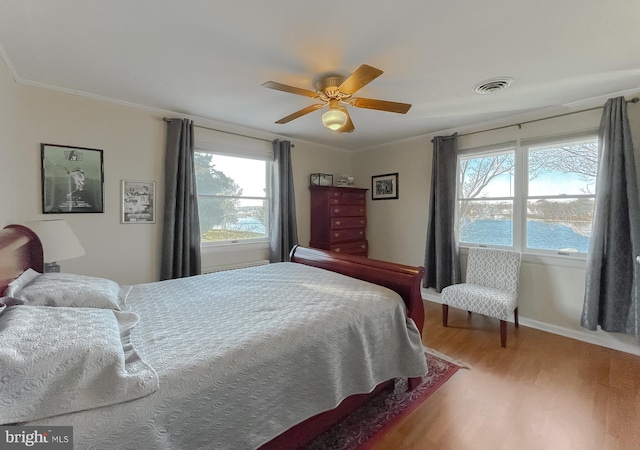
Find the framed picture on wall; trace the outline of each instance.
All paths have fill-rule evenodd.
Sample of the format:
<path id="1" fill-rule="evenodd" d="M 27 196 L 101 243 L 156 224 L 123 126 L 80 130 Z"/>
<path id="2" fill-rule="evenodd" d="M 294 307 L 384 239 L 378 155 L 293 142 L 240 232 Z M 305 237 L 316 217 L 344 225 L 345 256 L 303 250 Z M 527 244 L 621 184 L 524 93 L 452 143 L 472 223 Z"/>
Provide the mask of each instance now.
<path id="1" fill-rule="evenodd" d="M 104 213 L 104 188 L 103 151 L 96 149 L 48 144 L 42 143 L 41 148 L 42 202 L 42 213 L 47 214 L 84 213 Z"/>
<path id="2" fill-rule="evenodd" d="M 398 199 L 398 173 L 391 173 L 382 175 L 372 176 L 372 187 L 371 191 L 372 195 L 372 200 Z"/>
<path id="3" fill-rule="evenodd" d="M 121 222 L 125 224 L 155 223 L 155 182 L 151 181 L 144 181 L 122 180 L 122 190 L 121 209 L 122 211 Z"/>

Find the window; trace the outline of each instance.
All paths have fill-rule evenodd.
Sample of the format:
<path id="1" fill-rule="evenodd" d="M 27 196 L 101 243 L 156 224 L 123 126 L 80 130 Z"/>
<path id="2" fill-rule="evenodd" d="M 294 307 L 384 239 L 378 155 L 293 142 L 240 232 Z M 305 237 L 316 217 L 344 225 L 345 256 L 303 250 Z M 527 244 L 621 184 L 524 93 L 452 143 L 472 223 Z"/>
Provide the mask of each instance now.
<path id="1" fill-rule="evenodd" d="M 199 215 L 202 243 L 229 242 L 236 242 L 241 240 L 264 239 L 268 237 L 268 221 L 269 201 L 266 184 L 269 166 L 266 161 L 195 151 L 195 167 Z"/>
<path id="2" fill-rule="evenodd" d="M 512 248 L 525 252 L 543 254 L 584 255 L 588 250 L 595 200 L 595 186 L 598 163 L 598 143 L 595 134 L 581 136 L 508 144 L 491 148 L 477 149 L 462 152 L 458 159 L 459 174 L 458 181 L 458 236 L 461 244 L 494 246 Z"/>
<path id="3" fill-rule="evenodd" d="M 515 156 L 514 149 L 509 149 L 498 149 L 482 156 L 460 157 L 459 162 L 460 175 L 458 188 L 459 208 L 458 212 L 459 222 L 459 242 L 475 244 L 486 244 L 513 247 L 514 179 L 514 166 Z"/>
<path id="4" fill-rule="evenodd" d="M 526 146 L 528 181 L 526 203 L 526 249 L 552 250 L 562 254 L 567 253 L 587 253 L 591 234 L 595 197 L 595 190 L 598 162 L 598 145 L 597 138 L 583 139 Z"/>
<path id="5" fill-rule="evenodd" d="M 194 160 L 201 235 L 201 245 L 206 246 L 213 246 L 221 244 L 255 243 L 261 246 L 268 242 L 269 211 L 270 195 L 268 186 L 273 162 L 273 149 L 271 141 L 203 127 L 194 127 L 195 141 L 195 149 Z"/>

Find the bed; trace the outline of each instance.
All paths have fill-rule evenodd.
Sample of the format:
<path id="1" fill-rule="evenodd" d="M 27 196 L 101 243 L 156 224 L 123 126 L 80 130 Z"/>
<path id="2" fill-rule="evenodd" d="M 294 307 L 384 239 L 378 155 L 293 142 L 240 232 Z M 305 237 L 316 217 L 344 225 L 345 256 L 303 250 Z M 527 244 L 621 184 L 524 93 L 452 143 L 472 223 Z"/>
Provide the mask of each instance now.
<path id="1" fill-rule="evenodd" d="M 420 336 L 424 315 L 419 289 L 424 269 L 301 247 L 293 248 L 290 262 L 125 287 L 108 280 L 65 274 L 33 274 L 42 271 L 42 247 L 32 231 L 17 224 L 0 230 L 0 289 L 8 306 L 0 316 L 0 358 L 6 367 L 0 369 L 0 424 L 48 426 L 73 425 L 75 448 L 189 449 L 204 448 L 301 448 L 380 390 L 389 388 L 395 378 L 408 377 L 410 389 L 417 387 L 427 370 Z M 47 354 L 35 364 L 17 351 L 16 347 Z M 82 358 L 75 357 L 76 352 L 85 352 Z"/>

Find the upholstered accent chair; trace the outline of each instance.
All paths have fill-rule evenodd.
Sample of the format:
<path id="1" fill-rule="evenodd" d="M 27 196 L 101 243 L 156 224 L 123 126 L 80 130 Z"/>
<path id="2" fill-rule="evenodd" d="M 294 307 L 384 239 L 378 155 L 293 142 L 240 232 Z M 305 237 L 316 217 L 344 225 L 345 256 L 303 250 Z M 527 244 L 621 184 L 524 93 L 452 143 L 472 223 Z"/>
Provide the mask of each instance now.
<path id="1" fill-rule="evenodd" d="M 501 346 L 506 348 L 506 337 L 507 339 L 506 322 L 513 312 L 515 327 L 518 328 L 518 293 L 521 256 L 520 252 L 474 247 L 469 249 L 465 283 L 456 284 L 446 287 L 442 290 L 442 298 L 443 326 L 447 327 L 449 306 L 466 310 L 471 314 L 473 312 L 500 319 Z"/>

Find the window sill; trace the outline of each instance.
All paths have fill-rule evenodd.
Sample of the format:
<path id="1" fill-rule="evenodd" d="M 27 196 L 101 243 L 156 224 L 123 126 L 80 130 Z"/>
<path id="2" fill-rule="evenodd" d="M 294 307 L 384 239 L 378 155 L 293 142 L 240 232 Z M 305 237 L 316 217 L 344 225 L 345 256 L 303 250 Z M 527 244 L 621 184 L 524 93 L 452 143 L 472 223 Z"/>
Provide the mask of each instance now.
<path id="1" fill-rule="evenodd" d="M 546 255 L 526 253 L 522 253 L 522 263 L 538 264 L 550 266 L 574 268 L 583 270 L 586 269 L 586 257 L 555 255 Z"/>
<path id="2" fill-rule="evenodd" d="M 246 267 L 269 259 L 269 242 L 265 240 L 261 240 L 257 242 L 220 243 L 212 245 L 201 246 L 201 264 L 204 272 L 210 272 L 232 268 Z"/>
<path id="3" fill-rule="evenodd" d="M 211 253 L 224 252 L 228 252 L 234 249 L 250 250 L 253 249 L 269 249 L 269 239 L 257 239 L 255 240 L 222 241 L 218 242 L 203 242 L 200 246 L 202 252 Z"/>
<path id="4" fill-rule="evenodd" d="M 529 264 L 538 264 L 557 267 L 565 267 L 586 270 L 586 255 L 575 255 L 577 256 L 567 255 L 541 254 L 522 252 L 522 262 Z M 468 246 L 460 246 L 460 253 L 466 256 L 469 248 Z"/>

